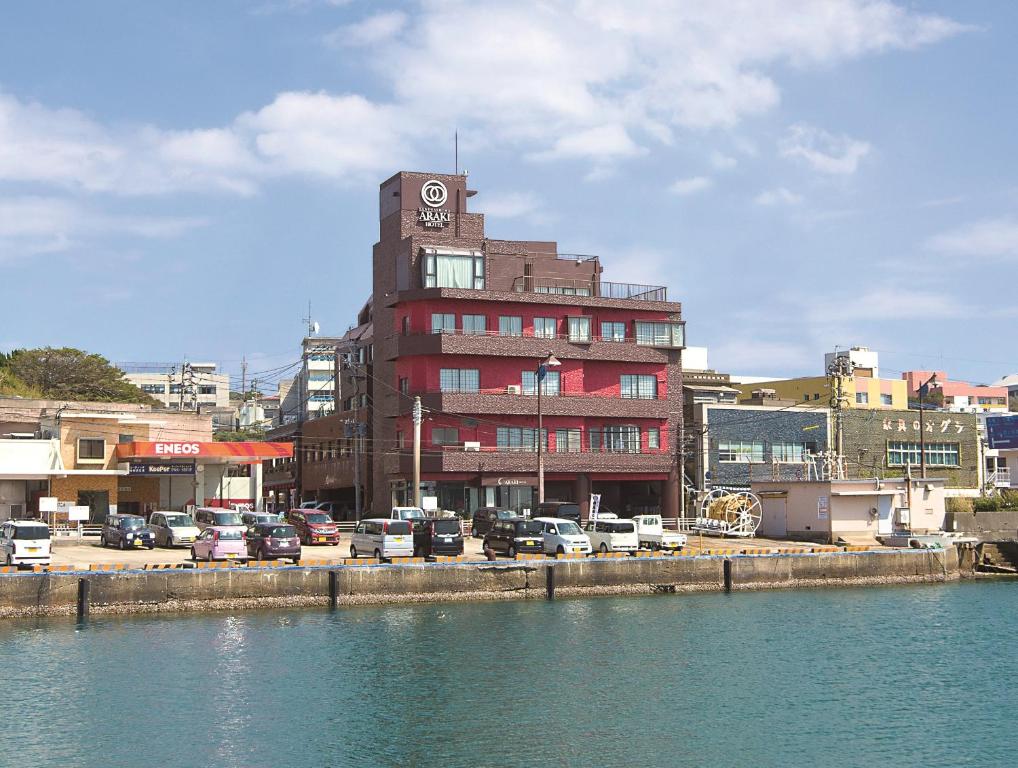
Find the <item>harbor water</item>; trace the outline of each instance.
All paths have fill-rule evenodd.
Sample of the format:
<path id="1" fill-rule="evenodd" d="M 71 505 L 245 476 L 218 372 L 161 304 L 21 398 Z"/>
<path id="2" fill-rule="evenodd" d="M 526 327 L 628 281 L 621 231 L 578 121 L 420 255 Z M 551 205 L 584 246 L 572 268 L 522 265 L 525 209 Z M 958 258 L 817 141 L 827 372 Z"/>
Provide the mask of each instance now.
<path id="1" fill-rule="evenodd" d="M 1014 667 L 1018 654 L 1018 582 L 949 585 L 421 605 L 207 614 L 172 617 L 96 617 L 81 626 L 63 618 L 0 622 L 0 665 L 5 683 L 0 705 L 0 766 L 120 767 L 267 766 L 899 766 L 1014 765 L 1014 717 L 1018 704 Z"/>

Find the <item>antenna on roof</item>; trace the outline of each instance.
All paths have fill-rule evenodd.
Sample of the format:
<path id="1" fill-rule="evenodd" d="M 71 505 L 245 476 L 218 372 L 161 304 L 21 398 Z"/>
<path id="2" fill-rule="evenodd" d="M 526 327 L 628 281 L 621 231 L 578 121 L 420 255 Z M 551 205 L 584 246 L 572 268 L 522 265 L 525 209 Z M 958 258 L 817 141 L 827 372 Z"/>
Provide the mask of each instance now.
<path id="1" fill-rule="evenodd" d="M 454 151 L 455 175 L 458 175 L 458 129 L 454 133 Z"/>

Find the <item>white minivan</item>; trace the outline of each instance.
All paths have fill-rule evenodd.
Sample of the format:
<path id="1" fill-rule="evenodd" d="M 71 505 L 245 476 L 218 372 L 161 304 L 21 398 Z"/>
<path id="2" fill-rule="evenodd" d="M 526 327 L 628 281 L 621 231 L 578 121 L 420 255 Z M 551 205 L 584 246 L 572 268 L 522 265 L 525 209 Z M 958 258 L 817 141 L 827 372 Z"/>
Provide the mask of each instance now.
<path id="1" fill-rule="evenodd" d="M 639 538 L 634 520 L 619 519 L 613 515 L 606 519 L 600 516 L 588 522 L 585 531 L 590 540 L 593 549 L 602 553 L 615 552 L 636 552 L 639 548 Z"/>
<path id="2" fill-rule="evenodd" d="M 0 563 L 7 565 L 36 564 L 47 565 L 51 564 L 51 541 L 49 528 L 44 522 L 36 520 L 7 520 L 0 527 Z"/>
<path id="3" fill-rule="evenodd" d="M 547 517 L 537 517 L 533 519 L 541 523 L 543 528 L 544 550 L 546 554 L 560 554 L 579 553 L 588 554 L 592 551 L 590 540 L 575 522 L 566 519 Z"/>
<path id="4" fill-rule="evenodd" d="M 350 555 L 355 558 L 363 554 L 380 559 L 413 555 L 413 534 L 411 521 L 380 518 L 364 519 L 358 523 L 351 537 Z"/>

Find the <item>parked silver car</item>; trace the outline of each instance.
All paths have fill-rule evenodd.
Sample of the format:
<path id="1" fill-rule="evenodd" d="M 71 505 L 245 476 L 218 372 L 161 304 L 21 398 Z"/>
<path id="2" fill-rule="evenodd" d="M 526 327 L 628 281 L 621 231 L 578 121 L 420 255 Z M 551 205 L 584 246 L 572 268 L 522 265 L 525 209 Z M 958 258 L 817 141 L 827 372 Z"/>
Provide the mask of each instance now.
<path id="1" fill-rule="evenodd" d="M 156 545 L 165 547 L 190 546 L 197 538 L 200 531 L 190 516 L 184 513 L 169 511 L 155 512 L 150 516 L 149 526 L 154 533 Z"/>

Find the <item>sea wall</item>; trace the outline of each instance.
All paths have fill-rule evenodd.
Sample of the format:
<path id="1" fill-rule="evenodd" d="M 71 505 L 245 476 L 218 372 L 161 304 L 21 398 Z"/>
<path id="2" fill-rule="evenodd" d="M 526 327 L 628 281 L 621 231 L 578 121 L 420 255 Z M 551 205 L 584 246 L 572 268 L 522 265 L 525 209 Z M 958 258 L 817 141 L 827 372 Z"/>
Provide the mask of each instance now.
<path id="1" fill-rule="evenodd" d="M 734 590 L 947 581 L 959 578 L 957 550 L 942 550 L 894 550 L 793 554 L 632 558 L 314 567 L 236 568 L 153 571 L 22 573 L 0 575 L 0 616 L 19 616 L 75 614 L 80 580 L 88 580 L 90 611 L 94 613 L 197 611 L 326 604 L 330 601 L 330 572 L 335 572 L 337 604 L 348 604 L 546 597 L 550 579 L 557 596 L 724 590 L 726 567 Z"/>

